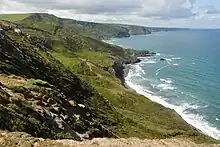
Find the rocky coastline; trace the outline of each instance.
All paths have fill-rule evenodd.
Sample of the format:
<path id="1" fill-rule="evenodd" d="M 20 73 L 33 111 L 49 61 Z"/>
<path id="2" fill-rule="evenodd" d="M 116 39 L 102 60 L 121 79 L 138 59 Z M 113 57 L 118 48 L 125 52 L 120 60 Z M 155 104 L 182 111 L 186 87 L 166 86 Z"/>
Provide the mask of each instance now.
<path id="1" fill-rule="evenodd" d="M 119 79 L 120 79 L 122 85 L 126 87 L 127 87 L 125 83 L 125 78 L 127 75 L 129 71 L 129 65 L 136 64 L 140 63 L 141 61 L 142 60 L 138 57 L 148 57 L 156 55 L 156 53 L 147 51 L 141 51 L 133 50 L 133 52 L 132 53 L 135 58 L 132 60 L 120 60 L 116 61 L 112 67 L 113 68 L 115 72 L 115 76 Z"/>

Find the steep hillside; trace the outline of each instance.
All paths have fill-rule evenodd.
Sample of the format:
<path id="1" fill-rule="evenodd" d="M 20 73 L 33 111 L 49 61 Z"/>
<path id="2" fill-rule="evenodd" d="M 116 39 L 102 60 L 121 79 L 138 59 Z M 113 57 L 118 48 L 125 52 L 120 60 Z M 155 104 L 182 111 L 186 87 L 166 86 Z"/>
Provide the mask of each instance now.
<path id="1" fill-rule="evenodd" d="M 173 31 L 181 29 L 179 28 L 167 28 L 149 27 L 133 25 L 116 24 L 98 23 L 81 21 L 73 20 L 74 19 L 59 18 L 53 15 L 45 13 L 33 13 L 29 14 L 0 14 L 0 20 L 4 20 L 11 21 L 18 23 L 22 27 L 26 28 L 26 31 L 31 31 L 28 29 L 44 30 L 48 33 L 53 34 L 63 34 L 70 35 L 73 33 L 79 33 L 85 36 L 88 36 L 96 39 L 103 40 L 104 40 L 117 37 L 121 38 L 122 37 L 130 37 L 130 35 L 144 35 L 152 33 L 150 32 L 165 31 Z"/>
<path id="2" fill-rule="evenodd" d="M 98 39 L 105 39 L 115 37 L 129 37 L 130 35 L 143 34 L 150 34 L 150 30 L 149 32 L 146 27 L 136 26 L 127 25 L 107 24 L 103 24 L 90 22 L 86 22 L 69 19 L 59 18 L 53 15 L 41 13 L 35 13 L 37 14 L 32 14 L 28 17 L 18 23 L 22 26 L 38 29 L 42 29 L 52 34 L 58 34 L 61 32 L 67 34 L 67 33 L 71 34 L 73 32 L 77 32 L 83 34 L 83 35 L 92 37 Z"/>
<path id="3" fill-rule="evenodd" d="M 118 125 L 118 117 L 121 117 L 116 111 L 112 105 L 92 87 L 80 79 L 76 76 L 48 53 L 46 48 L 42 44 L 38 44 L 36 39 L 13 31 L 13 25 L 3 24 L 4 31 L 1 31 L 0 50 L 0 73 L 7 75 L 1 75 L 1 92 L 0 96 L 1 100 L 0 116 L 1 118 L 0 129 L 12 131 L 24 131 L 29 133 L 34 136 L 40 137 L 59 138 L 66 134 L 74 134 L 69 136 L 76 138 L 75 135 L 77 133 L 83 134 L 87 132 L 92 135 L 94 131 L 94 136 L 114 136 L 104 127 L 106 126 L 110 129 L 113 127 Z M 19 76 L 10 78 L 6 76 L 12 74 Z M 79 104 L 85 105 L 81 109 Z M 51 84 L 47 84 L 48 81 Z"/>
<path id="4" fill-rule="evenodd" d="M 20 30 L 16 24 L 0 21 L 0 116 L 0 129 L 3 130 L 25 132 L 37 137 L 50 138 L 54 139 L 61 138 L 71 138 L 77 140 L 84 138 L 103 137 L 135 137 L 153 139 L 157 138 L 159 139 L 177 137 L 184 137 L 200 143 L 203 142 L 216 142 L 215 140 L 200 133 L 194 128 L 185 123 L 177 113 L 153 102 L 129 89 L 125 88 L 117 77 L 121 77 L 123 68 L 123 64 L 138 62 L 136 55 L 150 55 L 149 52 L 141 52 L 123 49 L 119 47 L 107 44 L 88 37 L 81 35 L 75 30 L 70 34 L 62 33 L 64 30 L 57 30 L 57 33 L 51 33 L 49 27 L 37 28 L 24 27 Z M 30 34 L 26 34 L 28 29 Z M 47 25 L 55 24 L 52 22 Z"/>

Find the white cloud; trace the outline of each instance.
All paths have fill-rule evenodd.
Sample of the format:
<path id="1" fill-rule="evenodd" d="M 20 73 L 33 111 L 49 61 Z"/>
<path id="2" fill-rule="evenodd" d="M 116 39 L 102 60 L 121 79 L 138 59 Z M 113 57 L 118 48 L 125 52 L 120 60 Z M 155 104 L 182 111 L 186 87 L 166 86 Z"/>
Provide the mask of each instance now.
<path id="1" fill-rule="evenodd" d="M 210 18 L 215 19 L 216 17 L 209 16 L 218 11 L 218 9 L 210 8 L 205 9 L 206 11 L 202 10 L 197 7 L 199 0 L 0 0 L 0 13 L 10 13 L 33 12 L 46 12 L 51 13 L 57 15 L 61 17 L 66 17 L 81 20 L 87 21 L 91 21 L 117 23 L 125 23 L 143 25 L 147 26 L 151 26 L 192 27 L 198 26 L 199 27 L 204 27 L 217 26 L 218 22 L 210 21 Z"/>
<path id="2" fill-rule="evenodd" d="M 187 18 L 193 16 L 195 16 L 195 13 L 192 12 L 192 7 L 194 3 L 194 1 L 190 0 L 156 0 L 158 1 L 152 0 L 143 0 L 144 2 L 143 1 L 144 8 L 141 14 L 142 16 L 149 17 L 169 18 Z"/>
<path id="3" fill-rule="evenodd" d="M 163 17 L 174 18 L 183 18 L 193 16 L 194 14 L 192 11 L 192 6 L 195 0 L 92 0 L 61 0 L 63 1 L 57 0 L 9 0 L 7 1 L 12 1 L 18 3 L 25 4 L 23 5 L 35 7 L 40 9 L 59 10 L 70 10 L 76 13 L 83 14 L 112 14 L 116 15 L 127 14 L 135 14 L 139 16 L 146 17 L 158 17 L 165 18 Z"/>
<path id="4" fill-rule="evenodd" d="M 206 7 L 206 13 L 209 14 L 216 14 L 220 13 L 220 8 L 218 8 L 214 7 L 216 6 L 210 5 Z"/>

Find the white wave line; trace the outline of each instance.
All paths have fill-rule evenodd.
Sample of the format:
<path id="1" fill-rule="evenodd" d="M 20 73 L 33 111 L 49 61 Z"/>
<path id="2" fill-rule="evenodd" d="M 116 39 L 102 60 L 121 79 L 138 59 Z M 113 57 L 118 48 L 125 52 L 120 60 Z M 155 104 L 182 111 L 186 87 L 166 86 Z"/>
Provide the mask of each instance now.
<path id="1" fill-rule="evenodd" d="M 156 75 L 157 75 L 160 73 L 158 72 L 165 68 L 170 66 L 171 65 L 167 65 L 165 66 L 160 68 L 156 70 Z"/>

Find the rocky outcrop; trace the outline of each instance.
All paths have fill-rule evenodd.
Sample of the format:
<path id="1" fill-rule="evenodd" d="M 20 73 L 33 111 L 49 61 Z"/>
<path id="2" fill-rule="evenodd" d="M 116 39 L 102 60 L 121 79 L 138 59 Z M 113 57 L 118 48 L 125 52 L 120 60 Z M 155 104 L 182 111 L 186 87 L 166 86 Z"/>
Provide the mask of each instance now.
<path id="1" fill-rule="evenodd" d="M 130 37 L 130 34 L 126 31 L 122 31 L 118 32 L 118 34 L 114 37 L 119 38 Z"/>
<path id="2" fill-rule="evenodd" d="M 125 67 L 124 66 L 124 61 L 120 60 L 122 61 L 119 61 L 115 62 L 113 66 L 112 66 L 115 72 L 115 76 L 119 79 L 120 79 L 122 85 L 125 85 L 124 72 Z"/>
<path id="3" fill-rule="evenodd" d="M 156 53 L 151 52 L 147 51 L 130 50 L 126 50 L 128 54 L 132 55 L 135 58 L 128 60 L 129 59 L 125 60 L 120 60 L 116 61 L 112 67 L 113 68 L 115 72 L 115 76 L 120 79 L 121 83 L 125 86 L 125 65 L 130 64 L 136 64 L 141 62 L 141 59 L 137 57 L 147 57 L 155 55 Z"/>

